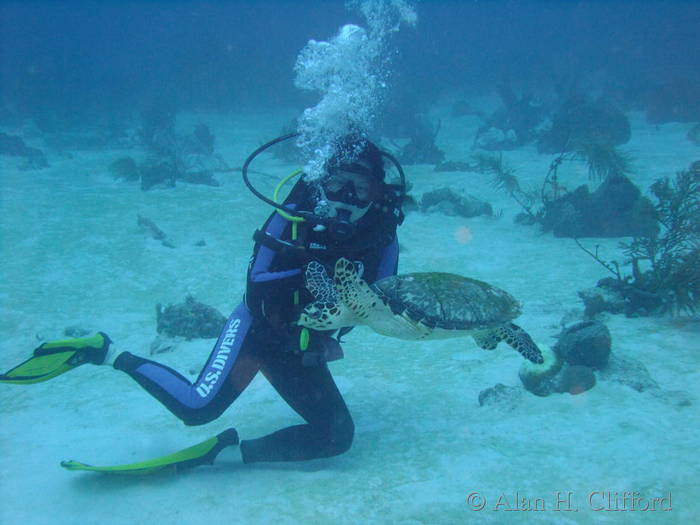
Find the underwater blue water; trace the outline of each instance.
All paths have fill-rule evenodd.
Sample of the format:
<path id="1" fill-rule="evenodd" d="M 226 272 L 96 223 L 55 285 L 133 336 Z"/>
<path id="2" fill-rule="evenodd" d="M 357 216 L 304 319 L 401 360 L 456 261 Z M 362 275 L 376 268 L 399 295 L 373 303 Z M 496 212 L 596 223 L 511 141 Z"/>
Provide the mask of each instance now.
<path id="1" fill-rule="evenodd" d="M 358 13 L 345 10 L 344 2 L 264 1 L 216 2 L 40 2 L 1 2 L 2 28 L 0 35 L 0 79 L 3 100 L 20 110 L 34 112 L 48 108 L 65 113 L 65 118 L 86 119 L 133 105 L 147 97 L 172 97 L 181 107 L 223 109 L 254 106 L 303 105 L 309 96 L 293 87 L 293 67 L 297 54 L 309 39 L 329 39 L 342 24 L 362 22 Z M 478 91 L 508 76 L 527 86 L 547 83 L 553 77 L 594 73 L 632 81 L 638 88 L 663 76 L 698 76 L 698 25 L 700 21 L 700 5 L 694 1 L 427 1 L 417 3 L 419 26 L 402 31 L 396 38 L 394 94 L 410 89 L 429 99 L 441 93 Z"/>

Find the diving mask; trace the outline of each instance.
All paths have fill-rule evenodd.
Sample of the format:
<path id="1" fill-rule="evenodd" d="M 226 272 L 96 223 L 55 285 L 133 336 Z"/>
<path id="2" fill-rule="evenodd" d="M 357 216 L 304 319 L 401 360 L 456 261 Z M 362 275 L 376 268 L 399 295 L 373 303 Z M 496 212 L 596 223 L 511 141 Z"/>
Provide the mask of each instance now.
<path id="1" fill-rule="evenodd" d="M 322 181 L 320 187 L 320 198 L 314 212 L 324 216 L 332 221 L 326 225 L 333 238 L 344 239 L 355 234 L 356 224 L 369 210 L 371 205 L 377 198 L 380 192 L 379 183 L 368 173 L 360 173 L 353 164 L 353 170 L 340 168 L 332 168 Z"/>
<path id="2" fill-rule="evenodd" d="M 358 163 L 347 168 L 332 168 L 321 182 L 322 188 L 326 199 L 333 202 L 360 209 L 365 209 L 377 198 L 380 191 L 379 185 L 377 181 L 371 174 L 368 168 Z"/>

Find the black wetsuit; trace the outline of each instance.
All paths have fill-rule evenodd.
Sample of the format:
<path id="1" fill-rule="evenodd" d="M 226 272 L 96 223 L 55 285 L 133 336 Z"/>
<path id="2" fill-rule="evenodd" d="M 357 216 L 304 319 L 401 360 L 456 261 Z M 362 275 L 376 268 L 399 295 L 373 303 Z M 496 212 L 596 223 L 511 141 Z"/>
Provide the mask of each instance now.
<path id="1" fill-rule="evenodd" d="M 300 311 L 312 298 L 303 283 L 304 265 L 313 259 L 325 264 L 331 275 L 334 263 L 340 257 L 362 262 L 364 269 L 363 278 L 370 282 L 396 273 L 398 258 L 395 216 L 389 208 L 373 207 L 358 223 L 357 233 L 347 241 L 335 242 L 324 232 L 316 232 L 304 222 L 297 229 L 297 241 L 292 240 L 292 224 L 277 213 L 273 213 L 258 234 L 248 273 L 246 297 L 230 316 L 206 364 L 194 384 L 175 371 L 161 364 L 124 352 L 115 360 L 114 367 L 126 372 L 187 425 L 205 424 L 219 417 L 244 390 L 258 371 L 262 372 L 279 394 L 307 423 L 285 428 L 266 436 L 240 442 L 243 462 L 305 460 L 336 455 L 346 451 L 352 443 L 354 428 L 352 418 L 324 360 L 323 348 L 331 335 L 310 330 L 308 350 L 300 351 L 300 327 L 294 325 Z M 299 181 L 284 204 L 291 208 L 310 210 L 313 203 L 305 184 Z M 293 243 L 299 247 L 285 246 L 274 240 Z"/>

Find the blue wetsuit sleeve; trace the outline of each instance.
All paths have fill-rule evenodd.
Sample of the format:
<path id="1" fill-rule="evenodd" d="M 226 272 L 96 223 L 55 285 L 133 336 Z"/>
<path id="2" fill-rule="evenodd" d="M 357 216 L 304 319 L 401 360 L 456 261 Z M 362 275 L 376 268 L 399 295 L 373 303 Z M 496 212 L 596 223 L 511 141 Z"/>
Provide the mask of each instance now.
<path id="1" fill-rule="evenodd" d="M 295 268 L 293 264 L 289 264 L 286 269 L 281 270 L 273 269 L 285 261 L 279 259 L 280 253 L 267 246 L 258 245 L 253 259 L 250 264 L 245 302 L 249 309 L 256 316 L 261 316 L 269 319 L 273 318 L 291 320 L 294 315 L 292 301 L 294 291 L 303 287 L 303 272 L 301 267 Z M 280 215 L 275 213 L 266 224 L 265 233 L 273 238 L 282 239 L 289 222 Z"/>
<path id="2" fill-rule="evenodd" d="M 301 273 L 301 269 L 297 269 L 274 272 L 266 271 L 261 268 L 255 268 L 255 261 L 251 273 L 251 281 L 254 283 L 261 283 L 279 280 L 300 275 Z M 262 246 L 258 253 L 259 258 L 263 249 L 270 250 Z M 256 256 L 256 263 L 258 259 Z"/>
<path id="3" fill-rule="evenodd" d="M 396 275 L 398 268 L 398 261 L 399 249 L 397 237 L 394 237 L 393 241 L 388 245 L 385 248 L 380 259 L 377 271 L 376 278 L 377 281 L 389 276 Z"/>
<path id="4" fill-rule="evenodd" d="M 271 264 L 277 253 L 267 246 L 260 246 L 251 265 L 250 276 L 251 281 L 255 283 L 267 282 L 287 278 L 301 274 L 301 268 L 279 271 L 270 271 Z M 280 239 L 288 223 L 289 222 L 276 212 L 273 217 L 269 220 L 264 232 L 276 239 Z M 293 209 L 293 205 L 287 205 Z"/>

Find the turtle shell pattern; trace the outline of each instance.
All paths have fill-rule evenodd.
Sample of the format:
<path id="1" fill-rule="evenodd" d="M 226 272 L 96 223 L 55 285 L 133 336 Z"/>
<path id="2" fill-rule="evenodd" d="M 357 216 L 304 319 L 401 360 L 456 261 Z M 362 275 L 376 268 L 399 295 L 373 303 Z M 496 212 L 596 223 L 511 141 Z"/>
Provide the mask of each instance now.
<path id="1" fill-rule="evenodd" d="M 430 328 L 438 328 L 450 330 L 472 330 L 502 324 L 520 316 L 521 310 L 519 302 L 507 292 L 484 282 L 454 274 L 434 272 L 404 274 L 385 278 L 375 283 L 371 287 L 395 315 L 407 315 L 411 320 L 420 322 Z"/>

